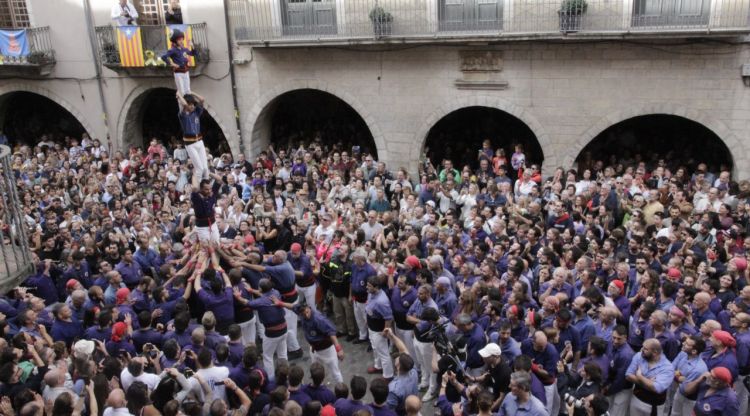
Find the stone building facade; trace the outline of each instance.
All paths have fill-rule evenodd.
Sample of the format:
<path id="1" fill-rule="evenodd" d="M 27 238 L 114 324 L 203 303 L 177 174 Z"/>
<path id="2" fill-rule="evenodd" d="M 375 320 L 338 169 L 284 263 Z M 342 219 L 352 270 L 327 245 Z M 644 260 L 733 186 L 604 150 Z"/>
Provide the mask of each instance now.
<path id="1" fill-rule="evenodd" d="M 207 96 L 209 113 L 221 128 L 233 152 L 254 156 L 268 145 L 276 103 L 286 93 L 305 89 L 331 94 L 349 105 L 364 121 L 373 138 L 379 157 L 392 168 L 403 166 L 414 172 L 431 128 L 444 117 L 462 108 L 483 107 L 497 109 L 518 119 L 530 129 L 543 150 L 543 168 L 548 173 L 558 166 L 570 167 L 584 147 L 607 128 L 634 117 L 658 114 L 674 115 L 698 123 L 715 133 L 730 150 L 735 176 L 750 178 L 750 90 L 741 68 L 750 62 L 746 3 L 740 0 L 735 11 L 746 18 L 710 30 L 717 19 L 691 26 L 687 32 L 672 26 L 634 34 L 620 27 L 616 33 L 607 32 L 600 15 L 590 31 L 562 35 L 559 30 L 517 31 L 506 36 L 465 31 L 448 37 L 432 36 L 426 29 L 417 34 L 398 35 L 396 26 L 388 37 L 347 33 L 341 22 L 336 36 L 307 36 L 285 39 L 282 28 L 268 39 L 252 34 L 253 1 L 231 0 L 227 10 L 219 0 L 182 0 L 185 19 L 192 23 L 205 22 L 210 58 L 193 82 L 193 88 Z M 137 132 L 145 94 L 153 88 L 172 88 L 173 82 L 168 73 L 146 74 L 113 70 L 95 59 L 100 51 L 88 44 L 91 32 L 84 6 L 71 2 L 65 10 L 53 7 L 54 0 L 28 0 L 34 26 L 50 26 L 57 63 L 50 74 L 33 78 L 4 77 L 0 66 L 0 114 L 3 108 L 2 95 L 15 91 L 28 91 L 45 96 L 69 110 L 94 137 L 110 137 L 113 148 L 120 148 L 141 140 Z M 110 4 L 94 1 L 91 12 L 94 26 L 108 25 Z M 283 24 L 283 17 L 271 17 L 270 25 Z M 96 66 L 102 69 L 97 79 Z"/>

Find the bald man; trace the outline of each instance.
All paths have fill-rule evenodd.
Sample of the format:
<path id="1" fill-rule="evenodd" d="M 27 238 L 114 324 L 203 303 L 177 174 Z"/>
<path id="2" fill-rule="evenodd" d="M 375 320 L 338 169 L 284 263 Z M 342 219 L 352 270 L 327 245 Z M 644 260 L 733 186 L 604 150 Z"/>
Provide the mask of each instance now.
<path id="1" fill-rule="evenodd" d="M 53 402 L 63 393 L 69 393 L 74 398 L 74 402 L 78 399 L 78 395 L 70 389 L 64 386 L 65 378 L 66 373 L 58 368 L 53 368 L 47 372 L 44 377 L 44 382 L 46 386 L 42 392 L 45 402 Z"/>
<path id="2" fill-rule="evenodd" d="M 693 321 L 695 326 L 699 327 L 708 320 L 717 320 L 715 315 L 710 309 L 711 297 L 708 293 L 702 292 L 698 292 L 694 297 L 693 303 L 694 311 L 692 315 Z"/>
<path id="3" fill-rule="evenodd" d="M 123 416 L 130 415 L 130 413 L 126 406 L 127 404 L 124 391 L 121 389 L 114 389 L 107 398 L 106 403 L 106 407 L 104 411 L 104 416 Z"/>
<path id="4" fill-rule="evenodd" d="M 665 414 L 665 406 L 667 391 L 674 378 L 674 368 L 670 362 L 663 353 L 660 342 L 656 339 L 651 338 L 644 341 L 641 351 L 634 356 L 626 372 L 626 379 L 634 384 L 633 395 L 630 402 L 629 415 L 634 416 L 650 416 L 654 414 L 661 416 Z"/>
<path id="5" fill-rule="evenodd" d="M 422 406 L 422 401 L 417 395 L 411 395 L 406 398 L 405 403 L 405 410 L 407 416 L 422 416 L 420 411 Z"/>
<path id="6" fill-rule="evenodd" d="M 536 331 L 533 336 L 523 341 L 521 345 L 521 350 L 524 355 L 529 356 L 532 360 L 532 366 L 531 370 L 540 380 L 544 385 L 547 405 L 551 415 L 558 415 L 560 408 L 560 398 L 557 389 L 556 381 L 557 371 L 557 363 L 560 358 L 557 350 L 552 343 L 548 342 L 547 337 L 543 331 Z"/>

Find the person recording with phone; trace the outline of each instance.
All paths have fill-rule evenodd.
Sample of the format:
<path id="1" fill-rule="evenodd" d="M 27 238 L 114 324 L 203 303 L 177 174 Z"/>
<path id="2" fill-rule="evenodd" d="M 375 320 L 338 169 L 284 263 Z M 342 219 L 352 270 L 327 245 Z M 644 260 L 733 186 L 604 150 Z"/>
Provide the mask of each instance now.
<path id="1" fill-rule="evenodd" d="M 134 5 L 127 0 L 119 0 L 117 4 L 113 5 L 111 13 L 111 19 L 113 20 L 113 24 L 117 26 L 128 26 L 137 25 L 138 13 Z"/>

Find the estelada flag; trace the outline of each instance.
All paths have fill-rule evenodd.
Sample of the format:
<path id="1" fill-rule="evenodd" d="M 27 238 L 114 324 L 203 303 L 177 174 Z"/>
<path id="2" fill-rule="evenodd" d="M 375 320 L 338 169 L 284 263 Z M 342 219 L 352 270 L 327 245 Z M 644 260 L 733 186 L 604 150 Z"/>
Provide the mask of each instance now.
<path id="1" fill-rule="evenodd" d="M 116 28 L 117 32 L 118 46 L 121 66 L 126 67 L 144 67 L 144 56 L 142 42 L 141 31 L 139 27 L 135 26 L 120 26 Z"/>
<path id="2" fill-rule="evenodd" d="M 166 33 L 166 44 L 168 45 L 168 49 L 172 47 L 171 37 L 175 29 L 181 31 L 185 36 L 183 44 L 187 49 L 192 42 L 192 26 L 185 24 L 180 25 L 178 24 L 174 24 L 172 25 L 168 25 L 165 27 Z M 195 56 L 188 56 L 188 66 L 195 66 Z"/>

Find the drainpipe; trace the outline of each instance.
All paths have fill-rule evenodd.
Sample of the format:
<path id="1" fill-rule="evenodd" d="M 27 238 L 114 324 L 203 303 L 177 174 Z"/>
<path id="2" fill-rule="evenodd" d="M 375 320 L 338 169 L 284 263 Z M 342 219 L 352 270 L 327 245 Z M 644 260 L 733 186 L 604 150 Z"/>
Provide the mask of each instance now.
<path id="1" fill-rule="evenodd" d="M 110 153 L 114 152 L 116 150 L 112 145 L 108 120 L 108 113 L 104 93 L 100 57 L 98 53 L 97 43 L 92 8 L 91 10 L 90 0 L 84 0 L 84 10 L 89 36 L 89 41 L 92 54 L 94 61 L 97 82 L 101 108 L 103 113 L 103 120 L 106 133 L 106 139 Z"/>
<path id="2" fill-rule="evenodd" d="M 234 68 L 234 57 L 229 12 L 230 14 L 230 0 L 223 0 L 224 7 L 225 27 L 226 31 L 229 68 L 230 79 L 236 127 L 237 135 L 239 142 L 239 148 L 241 153 L 245 154 L 245 146 L 242 134 L 240 115 L 237 95 L 236 78 Z"/>

